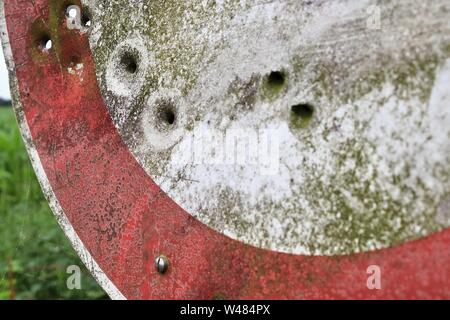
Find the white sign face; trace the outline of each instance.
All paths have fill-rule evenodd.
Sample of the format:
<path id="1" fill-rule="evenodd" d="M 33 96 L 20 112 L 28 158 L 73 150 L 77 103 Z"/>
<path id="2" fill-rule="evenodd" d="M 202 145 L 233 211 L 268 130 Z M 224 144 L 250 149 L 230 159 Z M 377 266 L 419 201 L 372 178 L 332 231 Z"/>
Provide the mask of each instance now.
<path id="1" fill-rule="evenodd" d="M 306 5 L 299 1 L 275 1 L 185 2 L 180 6 L 168 1 L 161 5 L 125 5 L 118 18 L 109 7 L 95 3 L 88 6 L 98 26 L 91 31 L 90 40 L 97 67 L 97 76 L 111 114 L 125 142 L 146 171 L 163 190 L 185 210 L 212 228 L 244 243 L 281 252 L 311 255 L 345 254 L 382 248 L 427 235 L 450 225 L 450 215 L 442 210 L 450 201 L 450 96 L 447 91 L 450 78 L 450 28 L 447 14 L 440 9 L 441 0 L 427 8 L 432 19 L 414 14 L 422 1 L 411 0 L 377 6 L 378 1 L 348 1 L 316 2 Z M 165 28 L 150 19 L 157 9 L 159 21 L 170 20 L 171 28 Z M 128 21 L 133 21 L 133 31 L 122 26 Z"/>

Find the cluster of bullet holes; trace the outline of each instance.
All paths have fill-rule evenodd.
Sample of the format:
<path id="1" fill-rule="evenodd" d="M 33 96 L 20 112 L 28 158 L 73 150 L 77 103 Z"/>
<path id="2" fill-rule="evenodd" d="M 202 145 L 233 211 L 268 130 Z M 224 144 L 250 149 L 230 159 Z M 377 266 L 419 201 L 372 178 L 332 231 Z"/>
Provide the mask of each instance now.
<path id="1" fill-rule="evenodd" d="M 162 125 L 166 128 L 173 126 L 176 121 L 176 111 L 174 103 L 170 102 L 164 101 L 159 104 L 157 110 L 157 117 Z M 136 74 L 138 70 L 138 60 L 134 54 L 130 52 L 125 52 L 120 59 L 120 64 L 126 72 L 132 75 Z M 50 34 L 44 33 L 38 37 L 38 46 L 40 50 L 47 52 L 52 49 L 53 43 Z M 169 260 L 164 256 L 158 256 L 155 260 L 155 265 L 156 271 L 162 275 L 166 273 L 169 267 Z M 70 18 L 74 19 L 80 16 L 79 7 L 75 6 L 69 6 L 66 11 L 66 16 Z M 83 12 L 85 13 L 81 13 L 80 22 L 83 27 L 91 27 L 91 20 L 88 11 Z"/>
<path id="2" fill-rule="evenodd" d="M 85 7 L 85 9 L 81 11 L 80 7 L 75 5 L 71 5 L 66 8 L 66 17 L 74 19 L 78 18 L 80 25 L 84 28 L 89 28 L 92 24 L 89 11 Z M 50 33 L 42 33 L 38 38 L 37 45 L 40 50 L 47 53 L 53 48 L 53 42 Z"/>
<path id="3" fill-rule="evenodd" d="M 298 129 L 302 129 L 307 127 L 311 122 L 314 116 L 315 110 L 314 106 L 309 103 L 300 103 L 290 107 L 290 119 L 291 127 Z M 265 77 L 264 82 L 263 92 L 266 97 L 270 99 L 274 99 L 286 89 L 287 79 L 287 74 L 283 71 L 272 71 Z"/>
<path id="4" fill-rule="evenodd" d="M 177 111 L 176 104 L 169 99 L 162 99 L 156 102 L 156 106 L 154 107 L 155 113 L 154 113 L 156 122 L 155 125 L 157 129 L 161 132 L 166 132 L 174 128 L 176 124 L 177 120 Z M 130 77 L 125 81 L 135 81 L 134 77 L 138 72 L 140 67 L 139 63 L 140 59 L 140 55 L 138 51 L 132 48 L 128 48 L 119 54 L 117 67 L 120 70 L 119 75 L 123 75 L 126 77 Z"/>

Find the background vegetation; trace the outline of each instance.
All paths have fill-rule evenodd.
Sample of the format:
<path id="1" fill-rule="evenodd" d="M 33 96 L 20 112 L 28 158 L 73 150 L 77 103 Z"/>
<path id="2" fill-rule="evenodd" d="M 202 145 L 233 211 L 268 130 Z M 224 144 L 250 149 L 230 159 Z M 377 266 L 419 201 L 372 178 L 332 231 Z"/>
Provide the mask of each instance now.
<path id="1" fill-rule="evenodd" d="M 42 193 L 27 155 L 11 107 L 0 107 L 0 299 L 103 299 L 107 297 L 103 291 L 84 267 L 54 218 Z M 82 290 L 68 290 L 66 284 L 67 279 L 70 275 L 65 272 L 69 265 L 79 265 L 82 270 Z"/>

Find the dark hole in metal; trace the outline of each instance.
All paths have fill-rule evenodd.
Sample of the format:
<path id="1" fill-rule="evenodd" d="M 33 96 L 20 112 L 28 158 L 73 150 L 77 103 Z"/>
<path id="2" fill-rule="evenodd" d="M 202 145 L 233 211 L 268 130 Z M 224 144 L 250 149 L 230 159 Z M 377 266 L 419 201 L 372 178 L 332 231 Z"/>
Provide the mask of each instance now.
<path id="1" fill-rule="evenodd" d="M 175 108 L 172 102 L 164 101 L 159 107 L 158 113 L 157 116 L 159 120 L 166 128 L 169 127 L 173 126 L 176 122 L 176 117 L 177 119 Z"/>
<path id="2" fill-rule="evenodd" d="M 314 108 L 311 104 L 305 103 L 304 104 L 300 104 L 292 106 L 291 109 L 292 113 L 304 120 L 308 120 L 312 118 L 314 114 Z"/>
<path id="3" fill-rule="evenodd" d="M 82 12 L 81 17 L 81 21 L 82 25 L 86 28 L 88 28 L 92 25 L 91 16 L 88 10 L 86 9 L 85 8 Z"/>
<path id="4" fill-rule="evenodd" d="M 167 124 L 172 125 L 175 123 L 175 113 L 170 110 L 164 110 L 163 113 L 163 119 Z"/>
<path id="5" fill-rule="evenodd" d="M 121 66 L 125 69 L 124 70 L 131 74 L 135 74 L 137 72 L 138 68 L 138 66 L 136 58 L 130 53 L 125 53 L 122 57 L 120 61 Z"/>
<path id="6" fill-rule="evenodd" d="M 272 87 L 276 87 L 283 86 L 285 83 L 285 76 L 283 72 L 279 71 L 272 71 L 268 76 L 267 80 L 267 84 Z"/>
<path id="7" fill-rule="evenodd" d="M 313 118 L 315 111 L 315 110 L 314 106 L 308 103 L 301 103 L 303 104 L 298 104 L 291 107 L 291 117 L 290 115 L 291 125 L 295 128 L 300 129 L 305 128 L 310 124 Z"/>
<path id="8" fill-rule="evenodd" d="M 53 46 L 53 44 L 51 38 L 48 34 L 43 34 L 38 40 L 38 44 L 39 48 L 43 51 L 49 51 Z"/>

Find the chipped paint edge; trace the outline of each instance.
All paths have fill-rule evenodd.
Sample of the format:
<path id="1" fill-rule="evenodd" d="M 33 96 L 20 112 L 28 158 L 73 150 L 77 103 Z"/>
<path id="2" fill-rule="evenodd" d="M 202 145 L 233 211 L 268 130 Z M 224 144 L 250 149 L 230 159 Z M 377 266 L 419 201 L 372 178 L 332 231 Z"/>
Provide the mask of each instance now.
<path id="1" fill-rule="evenodd" d="M 76 232 L 68 219 L 55 195 L 48 179 L 46 175 L 38 153 L 33 143 L 29 143 L 26 141 L 32 141 L 31 132 L 26 121 L 23 114 L 23 108 L 19 97 L 18 82 L 14 72 L 14 63 L 7 30 L 4 8 L 4 0 L 0 0 L 0 26 L 1 40 L 10 80 L 11 96 L 13 102 L 13 106 L 20 129 L 23 140 L 33 167 L 44 194 L 58 223 L 83 263 L 98 283 L 109 296 L 112 300 L 126 300 L 126 298 L 107 276 L 94 259 Z M 17 115 L 22 113 L 23 117 Z"/>

